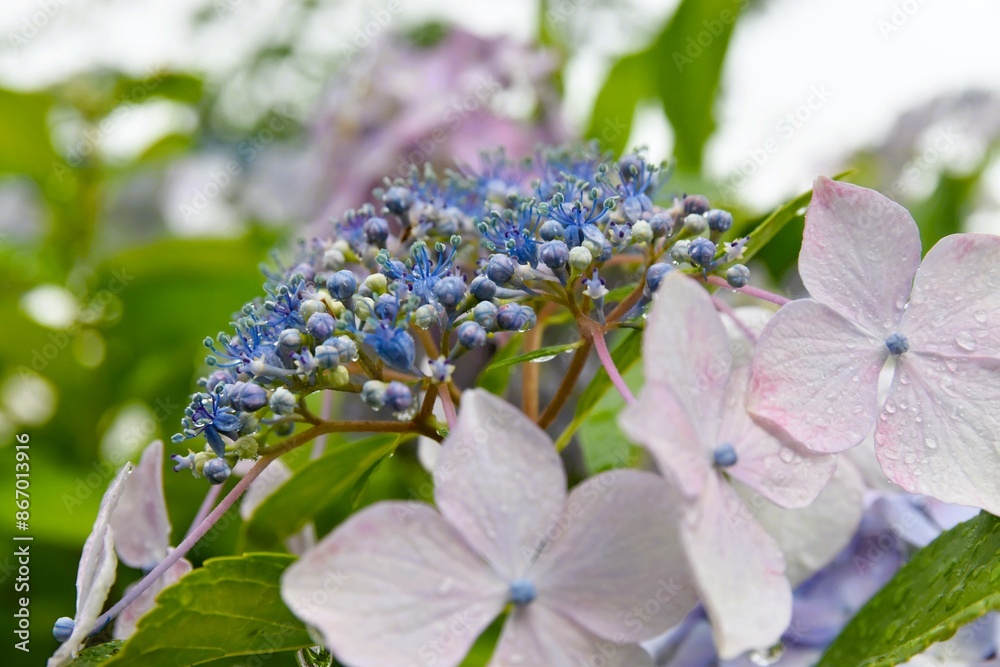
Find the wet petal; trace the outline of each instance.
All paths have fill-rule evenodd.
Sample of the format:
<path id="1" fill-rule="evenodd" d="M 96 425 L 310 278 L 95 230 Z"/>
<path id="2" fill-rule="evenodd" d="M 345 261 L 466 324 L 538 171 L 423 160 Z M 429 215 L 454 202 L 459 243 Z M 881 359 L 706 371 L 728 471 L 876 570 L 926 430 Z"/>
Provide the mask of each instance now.
<path id="1" fill-rule="evenodd" d="M 705 289 L 694 280 L 675 271 L 664 278 L 657 292 L 656 300 L 650 310 L 643 339 L 643 357 L 646 382 L 665 385 L 677 396 L 693 423 L 704 429 L 716 423 L 733 360 L 728 334 Z"/>
<path id="2" fill-rule="evenodd" d="M 111 524 L 115 534 L 115 549 L 122 562 L 135 569 L 150 569 L 165 558 L 170 545 L 171 526 L 168 518 L 163 487 L 162 471 L 164 458 L 163 443 L 159 440 L 153 442 L 144 450 L 139 463 L 126 484 L 120 503 L 112 515 Z"/>
<path id="3" fill-rule="evenodd" d="M 981 356 L 1000 357 L 1000 270 L 1000 236 L 972 234 L 957 234 L 942 239 L 927 254 L 918 271 L 903 327 L 913 350 L 936 353 L 947 356 Z"/>
<path id="4" fill-rule="evenodd" d="M 718 476 L 713 476 L 705 486 L 701 499 L 683 523 L 682 538 L 709 616 L 720 656 L 727 659 L 749 650 L 767 647 L 776 643 L 791 620 L 792 590 L 785 575 L 785 562 L 778 544 L 757 522 L 751 510 L 730 486 Z"/>
<path id="5" fill-rule="evenodd" d="M 747 412 L 745 403 L 750 374 L 749 367 L 740 367 L 733 372 L 727 393 L 722 425 L 719 430 L 719 441 L 732 444 L 738 456 L 736 464 L 726 469 L 726 473 L 739 480 L 772 502 L 783 507 L 802 507 L 813 501 L 831 479 L 837 466 L 835 456 L 803 452 L 779 440 L 753 421 Z"/>
<path id="6" fill-rule="evenodd" d="M 636 402 L 621 412 L 618 421 L 621 429 L 631 440 L 646 447 L 655 458 L 662 472 L 676 483 L 684 494 L 690 497 L 698 497 L 707 478 L 712 474 L 711 461 L 712 446 L 705 438 L 704 434 L 693 422 L 681 402 L 665 384 L 648 382 Z M 707 430 L 716 431 L 714 426 Z"/>
<path id="7" fill-rule="evenodd" d="M 520 667 L 586 665 L 601 665 L 609 667 L 653 667 L 652 657 L 636 644 L 619 644 L 597 637 L 559 613 L 550 609 L 543 604 L 532 603 L 514 611 L 506 622 L 489 667 Z"/>
<path id="8" fill-rule="evenodd" d="M 771 320 L 760 338 L 753 363 L 748 409 L 758 422 L 810 450 L 828 453 L 840 451 L 858 445 L 871 429 L 878 413 L 877 392 L 879 373 L 889 353 L 883 341 L 861 330 L 829 308 L 811 300 L 801 300 L 785 305 Z"/>
<path id="9" fill-rule="evenodd" d="M 1000 451 L 997 447 L 1000 428 L 1000 359 L 950 358 L 933 355 L 915 354 L 902 357 L 875 433 L 877 457 L 888 478 L 912 493 L 924 494 L 946 502 L 982 508 L 1000 515 Z"/>
<path id="10" fill-rule="evenodd" d="M 631 642 L 653 638 L 674 626 L 695 606 L 697 596 L 679 537 L 679 512 L 682 499 L 674 487 L 657 475 L 633 470 L 619 470 L 604 473 L 591 478 L 574 488 L 560 517 L 550 530 L 549 541 L 530 575 L 546 605 L 572 619 L 600 637 Z"/>
<path id="11" fill-rule="evenodd" d="M 460 663 L 477 637 L 501 611 L 507 599 L 508 585 L 471 549 L 453 527 L 432 508 L 422 503 L 382 502 L 358 512 L 287 569 L 282 578 L 282 597 L 293 613 L 320 632 L 328 646 L 342 662 L 377 667 L 397 667 L 402 664 L 423 667 L 453 667 Z"/>
<path id="12" fill-rule="evenodd" d="M 905 208 L 872 190 L 820 177 L 816 181 L 807 214 L 798 266 L 803 283 L 812 297 L 848 319 L 856 322 L 883 339 L 897 330 L 921 257 L 921 245 L 917 226 Z"/>
<path id="13" fill-rule="evenodd" d="M 192 569 L 191 563 L 182 557 L 157 580 L 121 612 L 115 620 L 113 635 L 114 639 L 126 639 L 134 633 L 138 620 L 155 606 L 155 599 L 163 589 L 175 583 Z"/>
<path id="14" fill-rule="evenodd" d="M 863 497 L 864 489 L 860 475 L 848 461 L 841 461 L 829 483 L 809 506 L 793 509 L 785 509 L 769 503 L 750 503 L 761 526 L 776 540 L 785 556 L 786 575 L 794 587 L 831 562 L 851 540 L 859 525 L 864 507 Z"/>
<path id="15" fill-rule="evenodd" d="M 510 581 L 525 573 L 537 552 L 553 519 L 561 510 L 566 497 L 566 479 L 564 470 L 551 438 L 521 412 L 501 399 L 483 390 L 475 389 L 463 394 L 456 427 L 444 442 L 434 474 L 436 502 L 445 518 L 455 526 L 472 547 Z"/>
<path id="16" fill-rule="evenodd" d="M 56 651 L 48 661 L 48 667 L 60 667 L 71 663 L 82 644 L 95 628 L 116 575 L 117 559 L 115 554 L 113 532 L 111 528 L 111 517 L 122 498 L 127 481 L 133 470 L 132 464 L 126 464 L 112 482 L 102 499 L 99 511 L 91 533 L 85 542 L 78 569 L 76 584 L 77 597 L 74 627 L 70 636 Z"/>

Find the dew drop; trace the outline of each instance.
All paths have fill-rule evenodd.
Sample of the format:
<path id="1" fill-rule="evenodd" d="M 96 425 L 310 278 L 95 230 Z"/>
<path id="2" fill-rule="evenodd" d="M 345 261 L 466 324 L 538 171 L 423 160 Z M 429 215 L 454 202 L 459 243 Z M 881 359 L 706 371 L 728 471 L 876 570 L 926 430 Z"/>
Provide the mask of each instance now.
<path id="1" fill-rule="evenodd" d="M 884 411 L 889 414 L 894 414 L 896 411 L 896 405 L 892 400 L 887 400 L 884 406 Z"/>
<path id="2" fill-rule="evenodd" d="M 557 355 L 545 355 L 547 356 L 538 357 L 530 360 L 531 363 L 541 364 L 555 359 Z"/>
<path id="3" fill-rule="evenodd" d="M 961 332 L 956 336 L 955 341 L 956 345 L 965 351 L 972 352 L 976 350 L 976 339 L 968 332 Z"/>
<path id="4" fill-rule="evenodd" d="M 988 319 L 988 315 L 986 311 L 982 310 L 974 312 L 974 318 L 978 323 L 983 324 L 987 323 Z"/>

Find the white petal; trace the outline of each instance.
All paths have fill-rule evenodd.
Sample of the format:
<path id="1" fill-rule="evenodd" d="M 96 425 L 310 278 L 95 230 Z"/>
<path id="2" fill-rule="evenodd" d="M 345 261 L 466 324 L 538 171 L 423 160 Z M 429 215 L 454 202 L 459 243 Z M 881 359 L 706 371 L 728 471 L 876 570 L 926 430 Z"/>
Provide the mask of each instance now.
<path id="1" fill-rule="evenodd" d="M 934 355 L 906 353 L 900 357 L 891 389 L 876 429 L 876 454 L 887 477 L 912 493 L 924 494 L 946 502 L 982 508 L 1000 515 L 1000 448 L 1000 360 L 975 358 L 947 358 Z"/>
<path id="2" fill-rule="evenodd" d="M 678 491 L 660 476 L 634 470 L 619 470 L 599 474 L 575 487 L 569 497 L 564 511 L 549 533 L 550 540 L 529 575 L 537 587 L 540 600 L 599 636 L 623 642 L 636 642 L 657 636 L 676 624 L 694 607 L 698 597 L 679 537 L 680 506 L 683 500 Z"/>
<path id="3" fill-rule="evenodd" d="M 532 420 L 503 400 L 483 390 L 475 389 L 463 393 L 456 426 L 445 441 L 434 475 L 436 503 L 447 520 L 455 526 L 472 547 L 510 581 L 524 575 L 536 555 L 550 524 L 562 509 L 566 496 L 566 481 L 564 469 L 551 439 Z"/>
<path id="4" fill-rule="evenodd" d="M 726 470 L 727 474 L 741 481 L 777 505 L 784 507 L 802 507 L 812 502 L 827 484 L 833 475 L 837 465 L 835 456 L 807 452 L 782 442 L 751 419 L 746 409 L 746 399 L 751 369 L 745 366 L 734 370 L 727 390 L 723 421 L 719 430 L 718 441 L 732 444 L 737 454 L 737 463 Z"/>
<path id="5" fill-rule="evenodd" d="M 102 499 L 99 511 L 91 533 L 85 542 L 78 570 L 76 582 L 77 599 L 73 630 L 69 638 L 60 646 L 48 662 L 48 667 L 61 667 L 72 662 L 82 644 L 95 628 L 116 575 L 117 560 L 114 549 L 114 539 L 111 527 L 111 516 L 121 500 L 128 479 L 133 469 L 131 464 L 126 464 L 112 482 Z"/>
<path id="6" fill-rule="evenodd" d="M 897 330 L 921 257 L 921 246 L 917 226 L 906 209 L 875 191 L 821 177 L 816 180 L 812 199 L 807 212 L 802 246 L 798 264 L 803 283 L 813 298 L 828 306 L 847 319 L 856 322 L 883 339 Z"/>
<path id="7" fill-rule="evenodd" d="M 883 340 L 874 337 L 822 304 L 806 299 L 786 304 L 770 321 L 759 340 L 753 364 L 748 409 L 759 423 L 810 450 L 827 453 L 842 451 L 860 443 L 873 426 L 878 412 L 877 395 L 879 373 L 889 355 Z"/>
<path id="8" fill-rule="evenodd" d="M 282 597 L 294 614 L 321 633 L 325 643 L 343 663 L 368 667 L 454 667 L 460 663 L 477 637 L 504 608 L 509 586 L 471 549 L 453 527 L 431 507 L 422 503 L 382 502 L 356 513 L 287 569 L 282 578 Z"/>
<path id="9" fill-rule="evenodd" d="M 643 358 L 646 382 L 666 385 L 677 396 L 693 423 L 703 428 L 716 423 L 733 361 L 728 334 L 705 289 L 692 279 L 675 271 L 666 277 L 657 291 L 656 299 L 650 310 L 643 339 Z"/>
<path id="10" fill-rule="evenodd" d="M 768 647 L 777 642 L 791 621 L 792 599 L 791 589 L 785 574 L 785 562 L 778 544 L 757 522 L 751 510 L 730 486 L 715 474 L 706 485 L 698 505 L 689 511 L 682 529 L 682 538 L 711 622 L 719 655 L 728 660 L 748 650 Z"/>
<path id="11" fill-rule="evenodd" d="M 162 470 L 164 453 L 162 440 L 155 440 L 144 450 L 139 463 L 127 482 L 120 503 L 111 516 L 111 525 L 115 533 L 115 548 L 121 561 L 131 568 L 149 570 L 166 557 L 170 542 L 170 525 L 163 488 Z"/>
<path id="12" fill-rule="evenodd" d="M 917 273 L 911 298 L 902 327 L 913 350 L 960 357 L 977 356 L 1000 357 L 1000 239 L 1000 235 L 956 234 L 942 239 L 928 252 Z"/>
<path id="13" fill-rule="evenodd" d="M 785 509 L 770 503 L 759 503 L 755 513 L 758 521 L 780 546 L 786 561 L 786 575 L 794 587 L 833 560 L 850 541 L 859 525 L 864 507 L 864 488 L 860 475 L 848 461 L 841 460 L 831 481 L 817 498 L 809 506 L 793 509 Z"/>
<path id="14" fill-rule="evenodd" d="M 619 644 L 593 635 L 567 618 L 536 601 L 522 608 L 515 609 L 506 623 L 489 667 L 571 667 L 597 665 L 604 667 L 653 667 L 653 662 L 649 654 L 635 644 Z"/>
<path id="15" fill-rule="evenodd" d="M 182 557 L 157 580 L 121 612 L 115 620 L 113 635 L 114 639 L 126 639 L 134 633 L 138 620 L 155 606 L 155 600 L 161 591 L 177 582 L 186 574 L 192 570 L 192 564 Z"/>

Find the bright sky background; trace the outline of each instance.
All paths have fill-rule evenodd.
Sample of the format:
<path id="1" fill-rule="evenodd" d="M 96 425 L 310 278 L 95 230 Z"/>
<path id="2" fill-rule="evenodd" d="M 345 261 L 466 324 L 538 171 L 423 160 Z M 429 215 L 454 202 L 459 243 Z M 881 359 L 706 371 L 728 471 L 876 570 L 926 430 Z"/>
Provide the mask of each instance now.
<path id="1" fill-rule="evenodd" d="M 739 191 L 747 202 L 762 209 L 808 186 L 815 175 L 837 169 L 839 158 L 854 149 L 875 144 L 902 112 L 941 94 L 976 87 L 1000 91 L 1000 1 L 981 0 L 773 0 L 761 11 L 748 17 L 738 26 L 730 51 L 718 115 L 721 128 L 708 147 L 708 171 L 722 178 L 732 173 L 752 153 L 773 138 L 779 146 Z M 195 40 L 189 28 L 191 14 L 208 3 L 200 0 L 3 0 L 0 7 L 0 86 L 37 87 L 98 64 L 125 67 L 137 73 L 169 65 L 207 71 L 220 77 L 268 37 L 286 28 L 291 21 L 282 0 L 214 0 L 221 19 Z M 402 23 L 446 16 L 483 35 L 507 34 L 527 38 L 535 32 L 536 9 L 534 0 L 464 0 L 400 0 Z M 633 0 L 627 39 L 609 39 L 610 46 L 592 37 L 569 70 L 567 116 L 581 124 L 605 72 L 601 53 L 641 46 L 641 27 L 654 25 L 676 5 L 676 0 Z M 303 38 L 303 48 L 329 52 L 376 12 L 389 6 L 389 0 L 345 0 L 311 23 Z M 673 141 L 659 114 L 644 113 L 634 138 L 650 145 L 654 155 L 666 154 Z M 782 117 L 807 103 L 814 88 L 828 91 L 829 96 L 790 137 L 777 128 Z M 11 37 L 31 33 L 31 21 L 42 24 L 20 49 L 13 46 Z M 595 5 L 594 0 L 565 0 L 574 4 Z M 885 31 L 895 18 L 898 29 Z"/>

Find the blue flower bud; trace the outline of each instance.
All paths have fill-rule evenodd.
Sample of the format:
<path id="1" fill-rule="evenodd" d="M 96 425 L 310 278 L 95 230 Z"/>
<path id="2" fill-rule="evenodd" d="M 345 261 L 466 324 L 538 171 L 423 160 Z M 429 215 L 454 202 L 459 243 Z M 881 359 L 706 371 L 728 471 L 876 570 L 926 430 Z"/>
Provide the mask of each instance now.
<path id="1" fill-rule="evenodd" d="M 434 287 L 433 292 L 435 297 L 441 305 L 448 309 L 452 309 L 456 307 L 461 303 L 465 296 L 467 288 L 463 280 L 456 276 L 446 276 L 439 281 Z"/>
<path id="2" fill-rule="evenodd" d="M 232 432 L 239 429 L 239 417 L 231 412 L 219 412 L 214 418 L 212 424 L 219 432 Z"/>
<path id="3" fill-rule="evenodd" d="M 399 301 L 396 296 L 388 294 L 382 294 L 375 303 L 374 310 L 376 316 L 381 319 L 391 321 L 395 321 L 399 310 Z"/>
<path id="4" fill-rule="evenodd" d="M 52 632 L 56 640 L 61 643 L 69 640 L 75 626 L 74 618 L 66 617 L 61 617 L 56 620 Z"/>
<path id="5" fill-rule="evenodd" d="M 670 217 L 658 214 L 654 214 L 648 221 L 653 233 L 654 237 L 661 237 L 669 235 L 673 226 Z"/>
<path id="6" fill-rule="evenodd" d="M 433 326 L 439 322 L 439 314 L 436 306 L 432 304 L 424 304 L 415 310 L 413 316 L 413 322 L 418 328 L 426 330 Z"/>
<path id="7" fill-rule="evenodd" d="M 217 370 L 212 373 L 206 378 L 205 385 L 208 391 L 214 391 L 215 387 L 221 383 L 227 383 L 232 379 L 229 372 L 222 370 Z"/>
<path id="8" fill-rule="evenodd" d="M 413 402 L 413 396 L 409 386 L 397 381 L 392 381 L 386 386 L 384 394 L 384 402 L 385 406 L 395 413 L 404 412 L 412 406 Z"/>
<path id="9" fill-rule="evenodd" d="M 470 286 L 470 293 L 477 299 L 481 301 L 489 301 L 495 296 L 497 289 L 497 284 L 484 275 L 481 275 L 474 278 Z"/>
<path id="10" fill-rule="evenodd" d="M 563 268 L 569 262 L 569 248 L 562 240 L 554 240 L 543 243 L 539 250 L 539 257 L 543 264 L 554 270 Z"/>
<path id="11" fill-rule="evenodd" d="M 727 211 L 719 209 L 710 209 L 705 215 L 708 226 L 712 231 L 724 232 L 730 229 L 733 223 L 733 216 Z"/>
<path id="12" fill-rule="evenodd" d="M 364 383 L 362 387 L 361 398 L 364 403 L 376 411 L 382 408 L 385 403 L 385 398 L 386 384 L 380 381 L 374 380 L 369 380 Z"/>
<path id="13" fill-rule="evenodd" d="M 357 288 L 357 279 L 351 271 L 347 270 L 340 270 L 330 276 L 327 280 L 327 288 L 331 295 L 340 300 L 346 300 L 353 296 Z"/>
<path id="14" fill-rule="evenodd" d="M 509 303 L 499 307 L 496 319 L 496 324 L 500 329 L 512 331 L 521 331 L 529 328 L 534 317 L 534 313 L 531 308 L 514 303 Z"/>
<path id="15" fill-rule="evenodd" d="M 389 211 L 397 215 L 401 215 L 407 211 L 413 203 L 414 199 L 411 190 L 404 186 L 392 186 L 383 194 L 383 203 Z"/>
<path id="16" fill-rule="evenodd" d="M 487 338 L 486 330 L 478 323 L 474 321 L 468 321 L 461 324 L 456 330 L 458 342 L 463 346 L 467 348 L 473 348 L 485 345 Z"/>
<path id="17" fill-rule="evenodd" d="M 390 231 L 389 223 L 384 218 L 378 217 L 371 217 L 363 224 L 363 231 L 367 241 L 371 244 L 379 246 L 383 246 L 388 238 Z"/>
<path id="18" fill-rule="evenodd" d="M 716 448 L 713 453 L 713 463 L 716 467 L 723 468 L 731 467 L 737 463 L 738 457 L 733 445 L 729 443 L 724 443 Z"/>
<path id="19" fill-rule="evenodd" d="M 703 233 L 708 229 L 708 224 L 705 218 L 699 214 L 689 214 L 684 219 L 684 227 L 686 231 L 696 235 Z"/>
<path id="20" fill-rule="evenodd" d="M 340 363 L 347 363 L 357 360 L 358 356 L 358 352 L 357 345 L 354 340 L 346 336 L 331 337 L 322 343 L 326 346 L 332 347 L 337 351 Z"/>
<path id="21" fill-rule="evenodd" d="M 683 198 L 684 214 L 702 214 L 706 212 L 711 208 L 708 200 L 705 196 L 696 194 L 687 196 Z"/>
<path id="22" fill-rule="evenodd" d="M 662 281 L 665 276 L 675 269 L 672 265 L 663 262 L 659 262 L 650 266 L 646 275 L 646 284 L 649 292 L 656 292 Z"/>
<path id="23" fill-rule="evenodd" d="M 749 283 L 750 271 L 747 266 L 740 264 L 736 264 L 729 268 L 726 273 L 726 279 L 729 285 L 734 288 L 740 288 L 745 286 Z"/>
<path id="24" fill-rule="evenodd" d="M 713 263 L 717 248 L 715 243 L 704 237 L 699 237 L 692 240 L 687 249 L 688 257 L 693 264 L 707 268 Z"/>
<path id="25" fill-rule="evenodd" d="M 213 485 L 219 485 L 225 482 L 232 473 L 231 468 L 224 458 L 213 458 L 205 463 L 202 472 L 206 479 Z"/>
<path id="26" fill-rule="evenodd" d="M 303 343 L 301 332 L 297 329 L 289 328 L 281 331 L 277 338 L 278 345 L 282 348 L 289 351 L 299 349 Z"/>
<path id="27" fill-rule="evenodd" d="M 498 285 L 504 285 L 512 278 L 516 270 L 516 264 L 510 257 L 500 254 L 492 254 L 489 259 L 484 274 L 491 280 Z"/>
<path id="28" fill-rule="evenodd" d="M 495 327 L 498 311 L 498 307 L 489 301 L 483 301 L 475 306 L 472 312 L 473 316 L 473 320 L 486 330 L 491 330 Z"/>
<path id="29" fill-rule="evenodd" d="M 563 238 L 565 230 L 562 224 L 555 220 L 550 219 L 544 222 L 539 228 L 538 233 L 540 238 L 544 241 L 551 241 Z"/>
<path id="30" fill-rule="evenodd" d="M 532 602 L 537 597 L 537 591 L 535 585 L 530 581 L 526 579 L 518 579 L 510 583 L 509 590 L 509 598 L 510 602 L 517 606 L 523 606 Z"/>
<path id="31" fill-rule="evenodd" d="M 335 330 L 336 323 L 333 317 L 329 314 L 325 312 L 318 312 L 311 315 L 306 324 L 306 328 L 309 334 L 317 341 L 322 341 L 330 337 Z"/>
<path id="32" fill-rule="evenodd" d="M 416 355 L 415 342 L 411 335 L 404 328 L 394 328 L 380 323 L 376 332 L 366 335 L 366 342 L 373 347 L 377 355 L 395 369 L 403 371 L 408 371 L 412 370 Z"/>
<path id="33" fill-rule="evenodd" d="M 340 362 L 340 358 L 339 353 L 336 348 L 332 346 L 321 345 L 316 347 L 315 352 L 313 356 L 318 367 L 324 369 L 332 369 L 337 367 Z"/>
<path id="34" fill-rule="evenodd" d="M 311 264 L 303 262 L 298 264 L 291 270 L 289 275 L 302 275 L 305 280 L 309 282 L 313 281 L 315 277 L 315 269 Z"/>
<path id="35" fill-rule="evenodd" d="M 902 332 L 895 332 L 886 339 L 885 344 L 890 353 L 895 356 L 899 356 L 909 350 L 910 346 L 908 339 Z"/>
<path id="36" fill-rule="evenodd" d="M 268 401 L 266 390 L 261 386 L 253 382 L 236 382 L 229 388 L 229 398 L 232 405 L 237 409 L 243 412 L 254 412 L 264 407 Z"/>
<path id="37" fill-rule="evenodd" d="M 269 405 L 271 409 L 275 414 L 283 416 L 291 414 L 297 406 L 297 399 L 290 391 L 283 387 L 279 387 L 273 392 L 269 401 Z"/>

